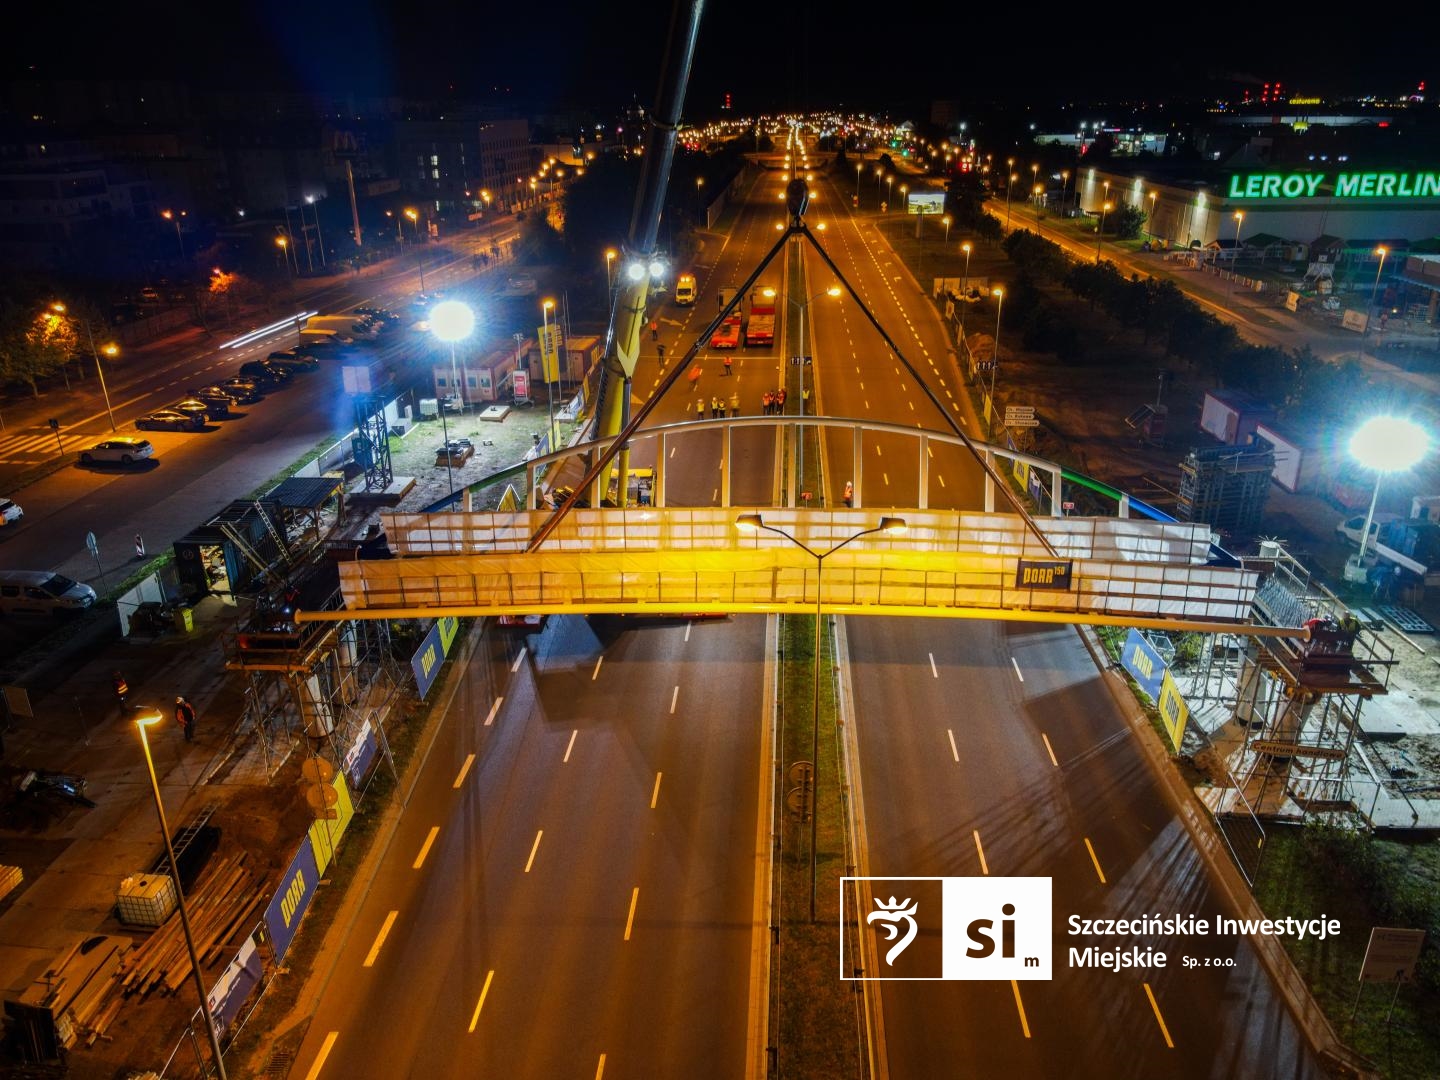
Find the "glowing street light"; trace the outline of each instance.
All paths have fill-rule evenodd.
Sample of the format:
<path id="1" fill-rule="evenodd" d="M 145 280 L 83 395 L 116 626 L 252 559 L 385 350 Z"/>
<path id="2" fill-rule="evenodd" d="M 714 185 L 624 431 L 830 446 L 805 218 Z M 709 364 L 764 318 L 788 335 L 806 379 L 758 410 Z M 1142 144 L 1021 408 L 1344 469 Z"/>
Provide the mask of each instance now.
<path id="1" fill-rule="evenodd" d="M 185 256 L 185 251 L 179 218 L 186 216 L 187 211 L 180 211 L 178 214 L 171 210 L 167 209 L 161 212 L 161 217 L 168 221 L 172 221 L 175 227 L 180 252 L 180 256 L 183 262 Z"/>
<path id="2" fill-rule="evenodd" d="M 463 395 L 460 390 L 456 357 L 456 346 L 458 342 L 467 339 L 473 333 L 476 321 L 474 312 L 467 304 L 456 300 L 446 300 L 433 306 L 429 313 L 431 331 L 437 339 L 450 345 L 452 372 L 451 388 L 463 407 Z M 450 495 L 454 494 L 453 476 L 450 461 L 446 402 L 441 401 L 440 408 L 445 449 L 447 480 Z"/>
<path id="3" fill-rule="evenodd" d="M 1371 317 L 1374 310 L 1379 281 L 1382 273 L 1385 260 L 1388 253 L 1388 248 L 1382 245 L 1375 248 L 1375 253 L 1379 255 L 1379 263 L 1377 270 L 1370 300 Z M 1369 319 L 1367 319 L 1366 329 L 1368 334 Z"/>
<path id="4" fill-rule="evenodd" d="M 1112 208 L 1112 204 L 1107 201 L 1102 204 L 1102 213 L 1097 226 L 1096 243 L 1096 264 L 1098 265 L 1100 261 L 1102 237 L 1103 237 L 1103 228 L 1105 217 Z"/>
<path id="5" fill-rule="evenodd" d="M 1244 215 L 1243 211 L 1236 211 L 1234 215 L 1236 226 L 1234 251 L 1232 255 L 1230 276 L 1227 282 L 1227 303 L 1231 296 L 1233 289 L 1233 284 L 1238 264 L 1238 258 L 1240 251 L 1240 234 Z"/>
<path id="6" fill-rule="evenodd" d="M 881 532 L 894 536 L 905 533 L 908 525 L 902 517 L 882 516 L 877 526 L 856 533 L 823 553 L 816 551 L 794 536 L 778 528 L 765 524 L 760 513 L 745 513 L 737 516 L 734 524 L 739 531 L 755 534 L 763 530 L 777 534 L 814 557 L 817 565 L 816 600 L 812 679 L 812 747 L 809 784 L 809 807 L 811 819 L 810 854 L 810 916 L 812 923 L 815 917 L 817 821 L 818 817 L 818 728 L 820 706 L 821 644 L 823 609 L 823 563 L 826 558 L 862 537 Z"/>
<path id="7" fill-rule="evenodd" d="M 148 708 L 133 715 L 143 747 L 157 812 L 168 858 L 168 867 L 174 887 L 184 937 L 191 965 L 193 978 L 199 997 L 201 1013 L 220 1080 L 228 1080 L 219 1041 L 219 1036 L 211 1010 L 196 950 L 177 862 L 165 813 L 146 730 L 150 726 L 164 719 L 158 709 Z"/>
<path id="8" fill-rule="evenodd" d="M 948 234 L 952 220 L 951 216 L 947 214 L 942 216 L 942 222 L 945 227 L 944 244 L 948 245 Z"/>
<path id="9" fill-rule="evenodd" d="M 1150 215 L 1147 221 L 1147 229 L 1152 240 L 1155 236 L 1154 229 L 1155 215 L 1158 193 L 1152 190 L 1148 196 L 1151 204 L 1150 209 Z"/>
<path id="10" fill-rule="evenodd" d="M 1006 216 L 1005 227 L 1008 232 L 1010 226 L 1010 218 L 1011 196 L 1014 183 L 1018 178 L 1017 174 L 1011 172 L 1008 177 L 1006 192 Z"/>
<path id="11" fill-rule="evenodd" d="M 1347 561 L 1344 576 L 1347 581 L 1365 581 L 1364 557 L 1372 526 L 1382 479 L 1386 473 L 1407 471 L 1417 465 L 1429 450 L 1430 438 L 1425 430 L 1408 419 L 1390 416 L 1377 416 L 1366 421 L 1356 430 L 1349 443 L 1349 452 L 1363 466 L 1376 471 L 1376 481 L 1361 537 L 1358 554 Z"/>
<path id="12" fill-rule="evenodd" d="M 606 250 L 605 255 L 607 279 L 607 308 L 609 303 L 609 298 L 613 290 L 613 266 L 614 262 L 618 256 L 618 252 L 614 248 Z"/>

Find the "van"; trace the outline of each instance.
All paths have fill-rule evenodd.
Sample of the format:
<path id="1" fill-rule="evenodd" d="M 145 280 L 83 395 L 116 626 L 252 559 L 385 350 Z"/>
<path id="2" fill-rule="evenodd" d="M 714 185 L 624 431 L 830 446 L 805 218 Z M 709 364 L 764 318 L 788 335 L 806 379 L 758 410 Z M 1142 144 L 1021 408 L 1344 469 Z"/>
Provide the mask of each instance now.
<path id="1" fill-rule="evenodd" d="M 8 570 L 0 572 L 0 614 L 22 613 L 61 614 L 82 611 L 91 607 L 98 597 L 91 587 L 51 571 L 23 571 Z"/>
<path id="2" fill-rule="evenodd" d="M 678 276 L 674 296 L 675 303 L 680 306 L 688 306 L 694 304 L 696 297 L 696 280 L 693 274 L 683 273 Z"/>

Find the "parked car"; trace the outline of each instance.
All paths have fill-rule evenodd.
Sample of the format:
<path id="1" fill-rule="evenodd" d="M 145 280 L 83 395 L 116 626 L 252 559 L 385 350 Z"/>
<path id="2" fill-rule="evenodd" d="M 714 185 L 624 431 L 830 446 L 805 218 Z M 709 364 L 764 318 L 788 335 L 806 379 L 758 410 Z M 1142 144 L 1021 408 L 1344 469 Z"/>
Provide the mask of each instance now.
<path id="1" fill-rule="evenodd" d="M 97 598 L 93 588 L 51 571 L 0 570 L 0 611 L 6 614 L 27 612 L 59 615 L 92 607 Z"/>
<path id="2" fill-rule="evenodd" d="M 319 369 L 319 362 L 314 355 L 298 350 L 292 350 L 281 353 L 271 353 L 266 362 L 276 365 L 293 372 L 309 372 Z"/>
<path id="3" fill-rule="evenodd" d="M 241 404 L 251 404 L 262 399 L 263 395 L 263 388 L 255 381 L 239 377 L 221 381 L 217 386 L 228 394 Z"/>
<path id="4" fill-rule="evenodd" d="M 194 431 L 203 428 L 209 418 L 205 413 L 195 414 L 171 408 L 156 410 L 135 420 L 135 427 L 140 430 Z"/>
<path id="5" fill-rule="evenodd" d="M 206 404 L 215 406 L 210 410 L 213 415 L 228 415 L 229 411 L 238 400 L 237 396 L 216 383 L 215 385 L 187 390 L 188 398 L 196 399 Z"/>
<path id="6" fill-rule="evenodd" d="M 23 517 L 23 510 L 18 504 L 7 498 L 0 498 L 0 527 L 18 523 Z"/>
<path id="7" fill-rule="evenodd" d="M 127 436 L 116 436 L 98 443 L 80 452 L 79 461 L 83 464 L 92 464 L 100 462 L 118 463 L 128 465 L 137 461 L 153 457 L 154 452 L 152 444 L 146 439 Z"/>
<path id="8" fill-rule="evenodd" d="M 239 370 L 239 376 L 252 379 L 262 386 L 269 387 L 281 386 L 288 382 L 292 376 L 290 371 L 271 361 L 250 361 L 243 364 Z"/>
<path id="9" fill-rule="evenodd" d="M 202 422 L 215 415 L 223 415 L 223 412 L 228 412 L 228 406 L 222 411 L 198 398 L 188 396 L 171 404 L 168 408 L 202 418 Z"/>

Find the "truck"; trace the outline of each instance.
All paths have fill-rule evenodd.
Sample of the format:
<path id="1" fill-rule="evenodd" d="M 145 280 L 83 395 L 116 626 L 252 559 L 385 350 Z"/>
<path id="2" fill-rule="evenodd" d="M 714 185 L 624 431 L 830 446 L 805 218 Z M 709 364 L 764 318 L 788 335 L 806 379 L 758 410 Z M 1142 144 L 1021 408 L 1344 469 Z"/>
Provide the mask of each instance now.
<path id="1" fill-rule="evenodd" d="M 1376 559 L 1404 569 L 1424 581 L 1427 586 L 1440 585 L 1440 525 L 1422 516 L 1407 518 L 1381 513 L 1372 520 L 1366 546 L 1367 554 L 1373 553 Z M 1365 525 L 1366 515 L 1360 514 L 1341 521 L 1336 527 L 1336 532 L 1358 546 Z M 1363 574 L 1364 567 L 1347 565 L 1347 575 Z M 1348 563 L 1355 564 L 1353 555 Z"/>
<path id="2" fill-rule="evenodd" d="M 732 313 L 713 334 L 710 343 L 710 347 L 716 349 L 735 349 L 740 343 L 742 328 L 742 316 L 737 313 Z"/>
<path id="3" fill-rule="evenodd" d="M 752 301 L 750 314 L 745 333 L 745 347 L 756 346 L 773 347 L 775 324 L 775 301 L 772 290 L 765 290 L 772 295 L 756 294 Z"/>

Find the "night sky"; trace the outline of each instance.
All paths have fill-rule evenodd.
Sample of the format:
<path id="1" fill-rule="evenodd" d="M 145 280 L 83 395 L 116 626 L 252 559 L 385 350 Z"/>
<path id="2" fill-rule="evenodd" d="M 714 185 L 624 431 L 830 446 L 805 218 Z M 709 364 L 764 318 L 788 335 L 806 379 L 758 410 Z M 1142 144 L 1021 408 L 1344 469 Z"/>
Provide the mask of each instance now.
<path id="1" fill-rule="evenodd" d="M 1186 28 L 1188 42 L 1170 51 L 1183 35 L 1165 26 L 1162 9 L 1116 9 L 1100 20 L 1072 5 L 1066 22 L 1047 4 L 1031 14 L 1001 5 L 877 4 L 711 0 L 705 9 L 686 115 L 716 116 L 723 93 L 731 92 L 736 113 L 832 105 L 919 114 L 933 97 L 1055 106 L 1067 100 L 1162 100 L 1175 94 L 1236 96 L 1241 87 L 1279 79 L 1293 92 L 1399 94 L 1429 76 L 1432 60 L 1421 35 L 1402 28 L 1367 30 L 1357 38 L 1337 42 L 1332 23 L 1307 28 L 1302 13 L 1246 14 L 1225 37 L 1213 19 Z M 100 5 L 55 24 L 55 9 L 31 3 L 9 17 L 23 26 L 3 43 L 6 75 L 173 77 L 234 87 L 261 86 L 510 102 L 526 110 L 653 101 L 672 7 L 663 1 L 520 4 L 347 0 L 346 4 L 293 0 L 226 5 Z"/>

